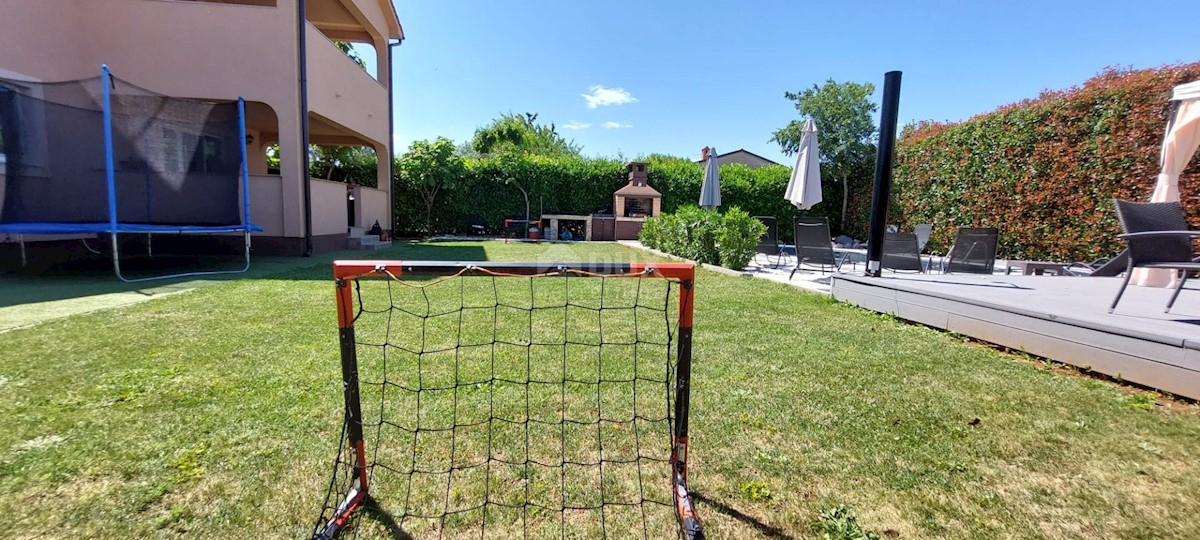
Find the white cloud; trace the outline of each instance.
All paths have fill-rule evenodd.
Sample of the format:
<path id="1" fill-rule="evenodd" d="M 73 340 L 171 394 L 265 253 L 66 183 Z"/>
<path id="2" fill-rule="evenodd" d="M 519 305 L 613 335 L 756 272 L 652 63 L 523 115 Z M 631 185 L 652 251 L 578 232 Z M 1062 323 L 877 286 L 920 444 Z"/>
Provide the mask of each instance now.
<path id="1" fill-rule="evenodd" d="M 622 88 L 607 88 L 600 85 L 594 85 L 589 88 L 589 92 L 581 95 L 584 98 L 589 109 L 595 109 L 602 106 L 619 105 L 639 101 L 628 92 Z"/>
<path id="2" fill-rule="evenodd" d="M 603 125 L 604 128 L 609 129 L 622 129 L 635 127 L 630 124 L 625 124 L 613 121 L 606 121 Z"/>
<path id="3" fill-rule="evenodd" d="M 591 127 L 590 123 L 572 121 L 562 126 L 563 129 L 572 130 L 582 130 Z"/>

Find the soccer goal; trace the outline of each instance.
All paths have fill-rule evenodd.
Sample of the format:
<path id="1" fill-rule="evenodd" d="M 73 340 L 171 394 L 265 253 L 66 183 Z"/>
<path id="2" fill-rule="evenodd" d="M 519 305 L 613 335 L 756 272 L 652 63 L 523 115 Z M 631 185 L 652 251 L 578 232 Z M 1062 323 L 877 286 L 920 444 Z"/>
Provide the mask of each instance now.
<path id="1" fill-rule="evenodd" d="M 583 264 L 362 261 L 334 262 L 345 414 L 329 487 L 312 537 L 320 540 L 355 534 L 361 538 L 704 538 L 686 482 L 694 275 L 693 264 Z"/>

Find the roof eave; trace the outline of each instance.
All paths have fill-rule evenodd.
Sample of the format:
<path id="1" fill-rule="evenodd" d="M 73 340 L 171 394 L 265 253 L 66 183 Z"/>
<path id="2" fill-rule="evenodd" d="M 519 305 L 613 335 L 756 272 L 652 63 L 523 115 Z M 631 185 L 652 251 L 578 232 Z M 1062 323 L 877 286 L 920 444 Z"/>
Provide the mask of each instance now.
<path id="1" fill-rule="evenodd" d="M 385 14 L 390 14 L 390 17 L 387 17 L 388 33 L 388 38 L 403 41 L 405 38 L 404 32 L 393 3 L 389 0 L 379 0 L 381 7 L 383 7 Z"/>

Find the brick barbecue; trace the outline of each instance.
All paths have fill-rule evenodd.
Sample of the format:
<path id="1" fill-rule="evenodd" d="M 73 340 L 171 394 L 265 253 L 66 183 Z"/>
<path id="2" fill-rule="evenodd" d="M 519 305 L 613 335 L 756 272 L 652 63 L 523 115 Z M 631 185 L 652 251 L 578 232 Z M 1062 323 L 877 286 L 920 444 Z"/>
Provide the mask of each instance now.
<path id="1" fill-rule="evenodd" d="M 647 164 L 642 162 L 629 162 L 627 166 L 629 183 L 618 190 L 614 193 L 613 208 L 616 217 L 615 236 L 617 240 L 636 239 L 643 225 L 645 218 L 659 215 L 661 211 L 661 194 L 648 185 L 647 174 Z"/>

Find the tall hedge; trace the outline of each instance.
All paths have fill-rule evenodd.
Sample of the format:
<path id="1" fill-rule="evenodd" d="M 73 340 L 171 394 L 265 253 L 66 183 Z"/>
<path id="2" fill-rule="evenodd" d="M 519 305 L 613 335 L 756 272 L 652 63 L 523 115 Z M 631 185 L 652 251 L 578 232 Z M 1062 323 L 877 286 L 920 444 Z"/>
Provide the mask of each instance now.
<path id="1" fill-rule="evenodd" d="M 627 182 L 625 163 L 614 159 L 571 157 L 510 156 L 504 158 L 468 159 L 465 176 L 440 196 L 434 211 L 434 230 L 438 232 L 463 232 L 469 215 L 476 215 L 495 230 L 507 216 L 524 217 L 525 203 L 519 185 L 528 193 L 531 217 L 543 214 L 589 214 L 600 211 L 612 211 L 612 194 Z M 776 216 L 780 223 L 790 223 L 797 210 L 783 198 L 790 175 L 790 168 L 776 165 L 752 169 L 740 163 L 720 166 L 723 207 L 738 206 L 753 215 Z M 686 159 L 656 156 L 647 159 L 649 184 L 663 194 L 663 212 L 670 212 L 698 202 L 703 173 L 702 165 Z M 398 234 L 420 234 L 423 230 L 424 209 L 419 196 L 398 177 L 394 188 L 396 229 Z M 836 228 L 842 187 L 826 183 L 823 203 L 808 211 L 809 215 L 827 216 Z M 862 209 L 870 207 L 868 193 L 857 204 L 852 197 L 851 214 L 861 215 L 859 229 L 865 230 L 866 214 Z M 863 175 L 866 180 L 852 183 L 852 190 L 861 190 L 864 184 L 869 187 L 869 171 Z M 782 226 L 779 233 L 786 240 L 793 238 L 790 227 Z"/>
<path id="2" fill-rule="evenodd" d="M 442 193 L 435 205 L 433 223 L 435 232 L 461 232 L 465 230 L 468 216 L 476 215 L 496 231 L 506 217 L 524 217 L 526 209 L 521 187 L 528 193 L 530 215 L 535 217 L 542 213 L 588 214 L 609 208 L 612 203 L 612 193 L 625 183 L 625 164 L 611 159 L 559 158 L 526 156 L 501 159 L 468 159 L 465 175 Z M 393 192 L 397 234 L 420 234 L 423 230 L 424 209 L 420 198 L 402 178 L 397 178 Z"/>
<path id="3" fill-rule="evenodd" d="M 1008 257 L 1048 260 L 1087 260 L 1113 255 L 1122 249 L 1112 198 L 1147 200 L 1157 179 L 1161 143 L 1170 108 L 1169 100 L 1173 86 L 1200 78 L 1200 62 L 1135 71 L 1108 69 L 1078 87 L 1053 92 L 957 123 L 925 123 L 905 128 L 897 147 L 894 190 L 896 215 L 890 220 L 910 227 L 918 223 L 934 223 L 930 248 L 944 251 L 952 242 L 956 226 L 993 226 L 1001 228 L 1000 254 Z M 1196 157 L 1180 178 L 1180 190 L 1192 227 L 1200 227 L 1200 156 Z"/>

